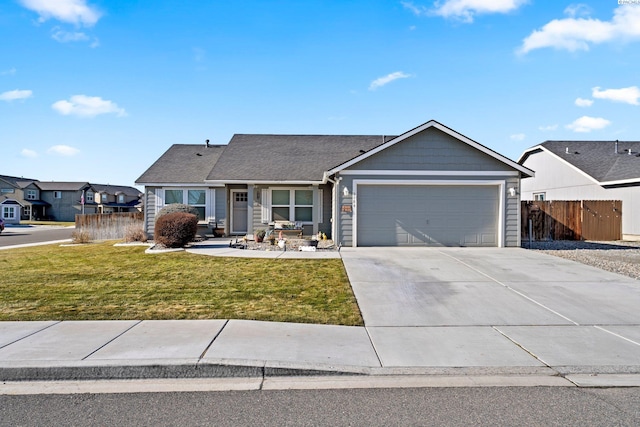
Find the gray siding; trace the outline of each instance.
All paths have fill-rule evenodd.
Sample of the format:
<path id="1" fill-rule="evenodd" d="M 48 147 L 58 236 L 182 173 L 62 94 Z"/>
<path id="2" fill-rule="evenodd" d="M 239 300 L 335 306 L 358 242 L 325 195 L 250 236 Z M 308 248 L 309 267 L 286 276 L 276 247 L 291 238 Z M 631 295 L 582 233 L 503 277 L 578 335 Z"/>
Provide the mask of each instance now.
<path id="1" fill-rule="evenodd" d="M 144 230 L 149 236 L 153 236 L 154 230 L 155 217 L 156 209 L 156 191 L 157 187 L 145 187 L 143 198 L 144 208 Z"/>
<path id="2" fill-rule="evenodd" d="M 361 161 L 349 168 L 357 170 L 416 170 L 437 171 L 441 170 L 464 171 L 509 171 L 514 170 L 502 162 L 435 128 L 429 128 Z"/>
<path id="3" fill-rule="evenodd" d="M 42 191 L 41 197 L 43 201 L 49 202 L 51 206 L 46 208 L 46 214 L 49 216 L 53 216 L 56 221 L 75 221 L 75 215 L 81 213 L 80 204 L 81 192 L 71 191 L 61 191 L 61 198 L 54 198 L 54 191 Z"/>

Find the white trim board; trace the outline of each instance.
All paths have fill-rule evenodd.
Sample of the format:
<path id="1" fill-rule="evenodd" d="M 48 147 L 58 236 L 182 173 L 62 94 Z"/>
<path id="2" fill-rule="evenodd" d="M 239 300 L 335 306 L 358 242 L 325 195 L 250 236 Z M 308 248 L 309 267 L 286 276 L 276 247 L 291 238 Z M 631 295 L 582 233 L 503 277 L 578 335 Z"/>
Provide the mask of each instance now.
<path id="1" fill-rule="evenodd" d="M 429 170 L 425 171 L 417 170 L 365 170 L 347 169 L 340 172 L 340 175 L 358 175 L 391 176 L 395 175 L 402 176 L 480 176 L 519 176 L 518 171 L 451 171 L 445 170 L 441 171 Z"/>
<path id="2" fill-rule="evenodd" d="M 494 186 L 498 187 L 499 197 L 499 201 L 498 234 L 498 247 L 505 247 L 505 241 L 504 229 L 505 225 L 505 216 L 506 196 L 505 191 L 506 181 L 497 180 L 469 180 L 465 181 L 457 180 L 387 180 L 365 179 L 359 180 L 357 179 L 353 181 L 352 204 L 353 202 L 352 231 L 352 246 L 357 248 L 357 227 L 358 207 L 357 198 L 359 185 L 370 185 L 374 186 L 387 185 L 420 186 Z"/>

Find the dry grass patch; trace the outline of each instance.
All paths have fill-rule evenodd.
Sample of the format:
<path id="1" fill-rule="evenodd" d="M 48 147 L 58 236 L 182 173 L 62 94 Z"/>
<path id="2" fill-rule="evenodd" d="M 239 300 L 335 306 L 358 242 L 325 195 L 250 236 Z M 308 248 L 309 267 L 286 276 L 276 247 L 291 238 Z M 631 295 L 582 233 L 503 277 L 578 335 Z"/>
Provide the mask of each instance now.
<path id="1" fill-rule="evenodd" d="M 283 260 L 210 257 L 185 253 L 144 255 L 145 247 L 114 247 L 113 242 L 67 247 L 45 246 L 0 251 L 0 268 L 4 273 L 0 278 L 0 320 L 207 319 L 244 319 L 362 326 L 363 322 L 341 260 Z"/>

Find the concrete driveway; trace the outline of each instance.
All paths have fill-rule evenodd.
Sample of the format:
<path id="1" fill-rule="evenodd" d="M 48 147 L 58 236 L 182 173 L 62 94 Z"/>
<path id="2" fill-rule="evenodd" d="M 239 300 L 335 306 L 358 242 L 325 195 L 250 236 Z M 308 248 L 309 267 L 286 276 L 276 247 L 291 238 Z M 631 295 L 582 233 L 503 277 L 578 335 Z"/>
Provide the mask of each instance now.
<path id="1" fill-rule="evenodd" d="M 341 254 L 368 331 L 383 366 L 552 366 L 560 371 L 574 372 L 588 366 L 611 366 L 614 372 L 640 370 L 640 281 L 548 255 L 516 248 L 343 248 Z"/>

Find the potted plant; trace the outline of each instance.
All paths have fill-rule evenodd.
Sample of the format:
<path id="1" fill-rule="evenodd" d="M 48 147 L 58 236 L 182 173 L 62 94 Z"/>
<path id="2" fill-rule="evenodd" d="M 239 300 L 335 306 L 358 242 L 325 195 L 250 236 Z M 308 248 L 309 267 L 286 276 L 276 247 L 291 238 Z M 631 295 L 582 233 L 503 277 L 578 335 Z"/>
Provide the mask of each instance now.
<path id="1" fill-rule="evenodd" d="M 266 230 L 262 229 L 259 229 L 255 231 L 254 236 L 256 242 L 258 243 L 263 242 L 263 240 L 266 234 Z"/>

